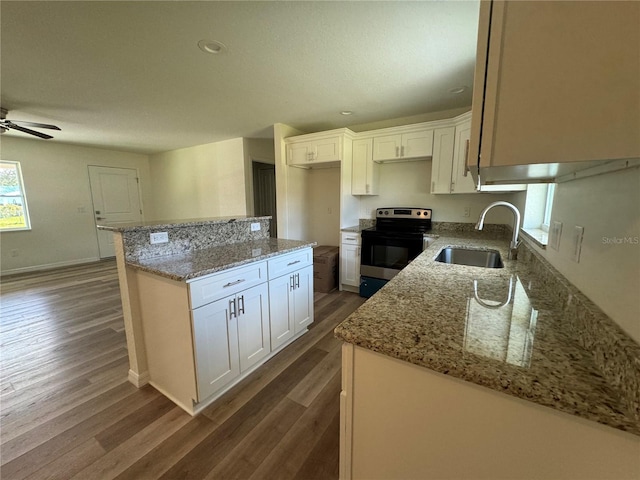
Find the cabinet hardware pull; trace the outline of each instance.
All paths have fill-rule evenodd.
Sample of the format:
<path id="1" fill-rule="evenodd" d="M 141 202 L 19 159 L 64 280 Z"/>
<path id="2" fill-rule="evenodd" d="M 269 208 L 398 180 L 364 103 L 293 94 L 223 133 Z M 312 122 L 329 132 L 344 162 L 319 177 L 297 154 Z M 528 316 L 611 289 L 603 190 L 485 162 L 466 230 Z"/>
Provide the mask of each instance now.
<path id="1" fill-rule="evenodd" d="M 294 279 L 294 275 L 291 275 L 290 278 L 290 291 L 292 291 L 295 287 Z"/>
<path id="2" fill-rule="evenodd" d="M 356 238 L 354 237 L 345 237 L 346 240 L 356 240 Z"/>
<path id="3" fill-rule="evenodd" d="M 356 256 L 359 257 L 360 255 L 360 253 L 361 247 L 357 247 L 356 250 Z"/>
<path id="4" fill-rule="evenodd" d="M 370 189 L 370 185 L 368 184 L 366 184 L 366 193 L 369 193 Z"/>
<path id="5" fill-rule="evenodd" d="M 403 145 L 401 148 L 401 157 L 404 157 L 405 153 L 404 152 L 405 148 Z"/>
<path id="6" fill-rule="evenodd" d="M 230 312 L 229 319 L 232 319 L 234 316 L 237 317 L 236 310 L 236 302 L 235 298 L 229 300 L 229 310 Z"/>
<path id="7" fill-rule="evenodd" d="M 435 189 L 435 181 L 432 181 L 431 193 L 433 193 Z"/>
<path id="8" fill-rule="evenodd" d="M 298 288 L 300 287 L 300 277 L 298 272 L 296 275 L 295 273 L 296 280 L 295 287 Z"/>
<path id="9" fill-rule="evenodd" d="M 396 155 L 394 156 L 399 157 L 399 147 L 397 146 L 395 147 L 396 151 Z"/>
<path id="10" fill-rule="evenodd" d="M 463 170 L 463 175 L 465 178 L 468 174 L 468 161 L 470 144 L 470 140 L 468 139 L 467 138 L 465 148 L 465 152 Z"/>
<path id="11" fill-rule="evenodd" d="M 245 279 L 240 279 L 233 282 L 230 282 L 224 285 L 223 288 L 225 288 L 236 285 L 245 281 Z"/>
<path id="12" fill-rule="evenodd" d="M 301 260 L 295 260 L 297 261 L 290 262 L 286 265 L 289 266 L 291 266 L 296 264 L 301 262 L 299 261 Z"/>
<path id="13" fill-rule="evenodd" d="M 243 295 L 239 297 L 238 302 L 239 303 L 238 310 L 238 314 L 244 314 L 245 312 L 245 308 L 244 297 Z"/>

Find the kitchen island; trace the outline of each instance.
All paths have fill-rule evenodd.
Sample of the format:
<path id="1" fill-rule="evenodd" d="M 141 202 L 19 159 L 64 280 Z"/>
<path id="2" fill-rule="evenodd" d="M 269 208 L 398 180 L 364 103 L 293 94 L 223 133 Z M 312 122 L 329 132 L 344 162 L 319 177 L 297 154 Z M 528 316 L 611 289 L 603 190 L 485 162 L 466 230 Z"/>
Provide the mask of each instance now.
<path id="1" fill-rule="evenodd" d="M 129 380 L 138 386 L 150 383 L 191 415 L 197 413 L 287 345 L 303 335 L 313 320 L 313 242 L 269 238 L 269 217 L 227 217 L 176 222 L 155 222 L 136 225 L 111 225 L 101 227 L 114 233 L 130 363 Z"/>
<path id="2" fill-rule="evenodd" d="M 526 244 L 520 245 L 519 260 L 507 260 L 508 241 L 444 231 L 427 250 L 335 329 L 336 336 L 343 340 L 343 391 L 341 395 L 341 478 L 637 478 L 640 474 L 640 412 L 638 408 L 640 347 Z M 505 268 L 487 268 L 441 263 L 434 258 L 447 245 L 500 250 Z"/>

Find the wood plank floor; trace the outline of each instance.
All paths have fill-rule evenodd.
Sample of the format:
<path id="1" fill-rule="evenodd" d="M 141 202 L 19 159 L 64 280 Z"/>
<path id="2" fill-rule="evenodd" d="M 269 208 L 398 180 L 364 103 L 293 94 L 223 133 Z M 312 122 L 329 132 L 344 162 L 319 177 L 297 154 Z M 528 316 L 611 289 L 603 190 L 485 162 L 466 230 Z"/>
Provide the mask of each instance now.
<path id="1" fill-rule="evenodd" d="M 0 370 L 0 476 L 3 480 L 46 479 L 332 479 L 338 478 L 340 363 L 340 342 L 333 337 L 332 329 L 364 301 L 353 293 L 315 294 L 315 322 L 308 333 L 277 355 L 195 418 L 189 416 L 150 386 L 138 389 L 127 381 L 128 363 L 115 261 L 104 262 L 3 278 L 1 283 L 0 312 L 1 365 Z"/>

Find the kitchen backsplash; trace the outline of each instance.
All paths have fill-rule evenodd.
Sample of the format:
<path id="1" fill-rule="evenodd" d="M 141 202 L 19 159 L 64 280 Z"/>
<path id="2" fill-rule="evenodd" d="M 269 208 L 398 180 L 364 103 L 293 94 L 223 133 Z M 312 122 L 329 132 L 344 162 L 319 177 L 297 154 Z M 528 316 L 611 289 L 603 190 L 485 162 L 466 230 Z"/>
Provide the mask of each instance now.
<path id="1" fill-rule="evenodd" d="M 123 232 L 124 250 L 126 261 L 141 260 L 169 255 L 182 254 L 195 250 L 204 249 L 222 245 L 269 238 L 270 220 L 262 217 L 238 219 L 231 221 L 202 224 L 195 226 L 177 226 L 159 229 L 168 233 L 169 242 L 159 244 L 150 244 L 149 237 L 149 229 L 128 231 Z M 251 231 L 251 223 L 260 223 L 260 229 L 256 231 Z"/>

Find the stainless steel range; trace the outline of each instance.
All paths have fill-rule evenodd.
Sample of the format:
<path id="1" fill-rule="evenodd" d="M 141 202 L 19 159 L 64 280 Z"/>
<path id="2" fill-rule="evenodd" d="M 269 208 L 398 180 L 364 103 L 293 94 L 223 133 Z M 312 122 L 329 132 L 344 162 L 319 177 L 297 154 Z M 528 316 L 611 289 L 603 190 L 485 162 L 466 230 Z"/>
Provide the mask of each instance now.
<path id="1" fill-rule="evenodd" d="M 431 228 L 432 209 L 409 207 L 385 207 L 376 209 L 376 226 L 361 231 L 362 243 L 360 295 L 367 298 L 371 296 L 425 249 L 427 245 L 425 235 Z"/>

